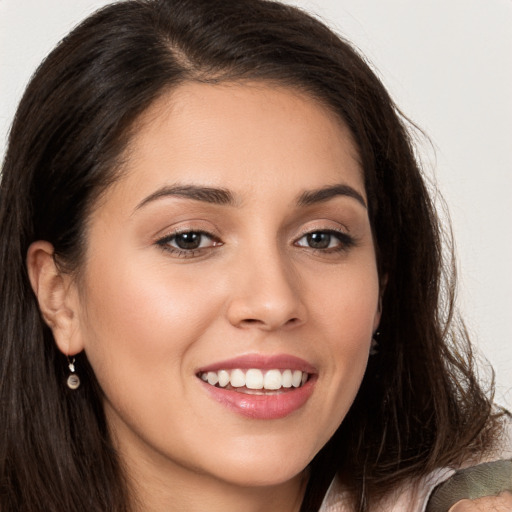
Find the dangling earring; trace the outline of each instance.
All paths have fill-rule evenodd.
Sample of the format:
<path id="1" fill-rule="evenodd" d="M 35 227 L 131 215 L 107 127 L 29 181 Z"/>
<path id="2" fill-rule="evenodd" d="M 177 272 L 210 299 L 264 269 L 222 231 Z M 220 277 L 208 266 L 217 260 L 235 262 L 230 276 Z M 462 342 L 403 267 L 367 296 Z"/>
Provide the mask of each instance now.
<path id="1" fill-rule="evenodd" d="M 379 351 L 378 349 L 379 345 L 377 339 L 380 335 L 380 332 L 376 331 L 373 336 L 371 343 L 369 355 L 372 356 L 376 355 Z"/>
<path id="2" fill-rule="evenodd" d="M 75 372 L 75 358 L 69 359 L 69 356 L 68 359 L 68 367 L 70 371 L 70 374 L 67 379 L 67 385 L 70 389 L 75 390 L 80 386 L 80 380 L 78 376 Z"/>

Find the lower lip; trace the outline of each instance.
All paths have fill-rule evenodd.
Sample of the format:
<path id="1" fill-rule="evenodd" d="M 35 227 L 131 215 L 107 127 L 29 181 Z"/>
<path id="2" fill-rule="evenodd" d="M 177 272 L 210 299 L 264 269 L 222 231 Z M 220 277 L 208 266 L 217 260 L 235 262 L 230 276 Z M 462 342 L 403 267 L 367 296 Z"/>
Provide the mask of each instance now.
<path id="1" fill-rule="evenodd" d="M 217 387 L 201 382 L 213 398 L 218 402 L 235 412 L 244 416 L 255 419 L 262 419 L 266 420 L 283 418 L 291 414 L 301 408 L 307 401 L 310 397 L 313 391 L 316 379 L 311 377 L 303 386 L 289 390 L 276 394 L 271 394 L 253 395 Z"/>

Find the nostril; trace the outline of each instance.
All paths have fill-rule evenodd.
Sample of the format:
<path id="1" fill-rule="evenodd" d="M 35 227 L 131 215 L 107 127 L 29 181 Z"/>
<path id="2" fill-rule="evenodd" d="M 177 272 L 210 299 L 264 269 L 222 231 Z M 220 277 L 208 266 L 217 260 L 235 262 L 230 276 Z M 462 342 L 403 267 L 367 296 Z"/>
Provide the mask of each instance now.
<path id="1" fill-rule="evenodd" d="M 226 313 L 227 318 L 232 325 L 244 328 L 257 328 L 267 330 L 273 330 L 285 327 L 290 328 L 296 327 L 305 321 L 306 312 L 304 306 L 297 296 L 290 294 L 286 297 L 279 297 L 275 294 L 269 298 L 268 295 L 249 294 L 246 296 L 238 297 L 229 302 Z"/>
<path id="2" fill-rule="evenodd" d="M 247 328 L 245 329 L 256 328 L 265 330 L 284 329 L 292 329 L 302 324 L 304 322 L 298 317 L 293 317 L 280 323 L 279 319 L 275 319 L 267 318 L 266 320 L 257 318 L 245 318 L 236 324 L 241 328 Z"/>

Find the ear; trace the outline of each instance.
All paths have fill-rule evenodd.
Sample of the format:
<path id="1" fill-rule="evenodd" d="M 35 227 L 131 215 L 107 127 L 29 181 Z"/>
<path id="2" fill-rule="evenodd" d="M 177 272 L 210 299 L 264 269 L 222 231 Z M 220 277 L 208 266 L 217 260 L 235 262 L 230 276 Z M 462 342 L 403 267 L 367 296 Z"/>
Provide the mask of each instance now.
<path id="1" fill-rule="evenodd" d="M 74 355 L 84 349 L 83 345 L 79 322 L 79 305 L 78 294 L 72 276 L 61 271 L 56 264 L 53 246 L 47 241 L 37 241 L 31 244 L 27 253 L 27 270 L 32 288 L 37 298 L 40 310 L 44 320 L 52 331 L 56 343 L 60 351 L 66 355 Z"/>

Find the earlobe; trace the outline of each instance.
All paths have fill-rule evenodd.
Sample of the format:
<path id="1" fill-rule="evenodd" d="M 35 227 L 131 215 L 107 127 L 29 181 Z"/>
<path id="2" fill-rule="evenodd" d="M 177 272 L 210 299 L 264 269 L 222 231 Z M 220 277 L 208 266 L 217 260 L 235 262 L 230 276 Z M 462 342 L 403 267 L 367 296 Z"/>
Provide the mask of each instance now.
<path id="1" fill-rule="evenodd" d="M 27 255 L 27 269 L 31 285 L 37 299 L 41 313 L 45 322 L 51 329 L 56 343 L 61 352 L 67 355 L 73 355 L 83 350 L 83 346 L 80 333 L 78 311 L 78 300 L 76 290 L 71 276 L 61 271 L 55 262 L 53 245 L 45 241 L 35 241 L 29 248 Z"/>

